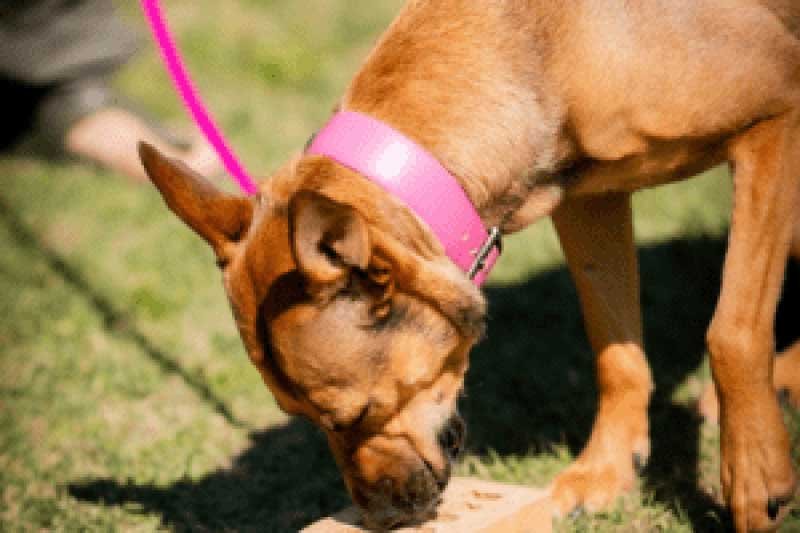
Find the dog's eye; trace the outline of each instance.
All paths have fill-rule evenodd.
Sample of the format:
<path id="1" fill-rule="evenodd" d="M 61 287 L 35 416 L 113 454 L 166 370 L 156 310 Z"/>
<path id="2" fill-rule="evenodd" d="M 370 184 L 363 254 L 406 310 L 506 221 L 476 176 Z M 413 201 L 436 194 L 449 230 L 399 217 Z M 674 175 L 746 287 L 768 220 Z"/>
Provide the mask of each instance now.
<path id="1" fill-rule="evenodd" d="M 363 272 L 359 269 L 353 269 L 350 273 L 347 279 L 347 283 L 339 290 L 337 295 L 341 297 L 354 298 L 358 296 L 365 279 Z"/>
<path id="2" fill-rule="evenodd" d="M 392 323 L 395 318 L 394 314 L 394 308 L 389 301 L 372 306 L 371 313 L 373 317 L 373 322 L 371 325 L 373 329 L 385 329 Z"/>
<path id="3" fill-rule="evenodd" d="M 351 273 L 348 278 L 347 285 L 344 287 L 343 292 L 349 295 L 355 295 L 360 284 L 362 283 L 363 277 L 360 270 L 355 269 Z"/>
<path id="4" fill-rule="evenodd" d="M 408 305 L 400 301 L 387 300 L 374 303 L 370 309 L 370 317 L 368 322 L 363 328 L 375 332 L 390 330 L 395 327 L 402 324 L 408 317 L 409 310 Z"/>

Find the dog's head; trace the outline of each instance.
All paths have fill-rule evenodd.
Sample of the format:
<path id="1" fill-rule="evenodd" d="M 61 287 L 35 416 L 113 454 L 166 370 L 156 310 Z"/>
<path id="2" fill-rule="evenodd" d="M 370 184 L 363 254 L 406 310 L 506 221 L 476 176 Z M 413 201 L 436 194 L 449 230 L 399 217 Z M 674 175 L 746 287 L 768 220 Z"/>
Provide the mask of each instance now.
<path id="1" fill-rule="evenodd" d="M 282 408 L 289 413 L 304 415 L 324 430 L 350 493 L 371 525 L 384 527 L 421 518 L 435 506 L 450 474 L 450 461 L 461 451 L 465 428 L 455 409 L 468 363 L 468 352 L 482 332 L 485 303 L 475 285 L 445 256 L 440 244 L 410 211 L 367 179 L 326 159 L 314 156 L 295 159 L 263 185 L 260 195 L 251 199 L 225 194 L 185 167 L 143 144 L 139 151 L 146 170 L 172 211 L 212 246 L 223 274 L 223 282 L 247 352 Z"/>

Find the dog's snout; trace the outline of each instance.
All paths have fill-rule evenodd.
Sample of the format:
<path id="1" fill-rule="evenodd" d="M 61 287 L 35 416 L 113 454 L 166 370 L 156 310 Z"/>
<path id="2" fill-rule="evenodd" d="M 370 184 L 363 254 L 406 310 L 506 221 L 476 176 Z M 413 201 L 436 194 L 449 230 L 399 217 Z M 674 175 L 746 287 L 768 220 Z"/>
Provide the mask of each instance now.
<path id="1" fill-rule="evenodd" d="M 457 459 L 463 451 L 466 432 L 466 425 L 462 418 L 458 415 L 453 415 L 443 427 L 440 432 L 438 438 L 439 444 L 447 457 L 451 461 Z"/>
<path id="2" fill-rule="evenodd" d="M 428 518 L 440 499 L 441 491 L 441 483 L 429 467 L 412 472 L 405 483 L 397 484 L 389 479 L 384 479 L 372 486 L 356 488 L 354 492 L 354 499 L 362 508 L 366 525 L 379 530 L 385 530 L 401 524 L 411 524 Z"/>

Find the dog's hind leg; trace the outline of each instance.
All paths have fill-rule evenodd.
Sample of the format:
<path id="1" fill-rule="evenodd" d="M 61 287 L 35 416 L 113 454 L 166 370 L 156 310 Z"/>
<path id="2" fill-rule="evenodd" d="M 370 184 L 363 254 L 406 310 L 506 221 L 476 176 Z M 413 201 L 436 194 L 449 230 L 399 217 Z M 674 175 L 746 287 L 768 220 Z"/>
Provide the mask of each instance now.
<path id="1" fill-rule="evenodd" d="M 630 195 L 626 194 L 568 198 L 554 214 L 553 218 L 574 280 L 578 289 L 589 339 L 595 352 L 599 393 L 598 410 L 589 441 L 576 461 L 555 479 L 552 489 L 554 501 L 559 512 L 563 515 L 578 507 L 596 511 L 608 505 L 623 491 L 633 488 L 635 481 L 635 466 L 643 464 L 648 458 L 650 449 L 647 409 L 653 385 L 650 369 L 644 356 L 640 307 L 638 267 L 633 234 Z"/>
<path id="2" fill-rule="evenodd" d="M 774 529 L 787 511 L 786 506 L 793 496 L 796 480 L 790 456 L 790 443 L 773 386 L 774 318 L 792 238 L 796 198 L 800 188 L 800 112 L 791 112 L 756 124 L 730 142 L 730 157 L 735 165 L 734 183 L 735 187 L 730 242 L 724 266 L 721 296 L 707 336 L 712 370 L 720 405 L 721 443 L 721 477 L 724 495 L 731 508 L 737 532 Z"/>
<path id="3" fill-rule="evenodd" d="M 800 409 L 800 340 L 799 340 L 776 356 L 774 371 L 774 386 L 780 399 L 795 407 Z M 714 384 L 709 382 L 705 387 L 697 401 L 697 409 L 700 415 L 708 422 L 715 423 L 719 422 L 719 404 Z M 800 193 L 795 211 L 792 243 L 790 255 L 800 264 Z"/>

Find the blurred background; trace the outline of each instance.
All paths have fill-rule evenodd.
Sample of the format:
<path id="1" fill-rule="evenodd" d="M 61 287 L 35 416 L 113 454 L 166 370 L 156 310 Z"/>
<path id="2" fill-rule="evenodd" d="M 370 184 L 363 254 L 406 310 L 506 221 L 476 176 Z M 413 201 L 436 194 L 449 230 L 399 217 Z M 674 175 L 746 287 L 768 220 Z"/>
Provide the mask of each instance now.
<path id="1" fill-rule="evenodd" d="M 293 531 L 349 503 L 322 435 L 306 422 L 283 416 L 241 348 L 210 250 L 167 211 L 151 186 L 97 166 L 42 158 L 18 147 L 0 154 L 0 530 L 104 530 Z M 647 347 L 658 384 L 653 404 L 653 457 L 637 490 L 604 514 L 559 522 L 558 531 L 725 531 L 718 479 L 718 427 L 700 422 L 692 405 L 708 377 L 704 336 L 717 297 L 732 195 L 727 169 L 717 169 L 691 181 L 640 193 L 635 199 L 637 237 L 640 247 Z M 462 410 L 469 424 L 468 451 L 458 468 L 458 474 L 543 486 L 577 454 L 590 431 L 595 401 L 593 363 L 572 286 L 550 223 L 545 221 L 506 241 L 505 252 L 487 287 L 491 315 L 488 338 L 474 352 Z M 265 177 L 322 125 L 355 69 L 401 5 L 401 0 L 200 0 L 163 3 L 198 87 L 229 140 L 252 173 Z M 113 79 L 113 87 L 172 130 L 190 136 L 192 128 L 147 33 L 137 2 L 118 2 L 119 14 L 141 36 L 142 49 Z M 778 334 L 782 345 L 798 335 L 796 322 L 787 318 L 800 307 L 800 276 L 791 266 Z M 796 443 L 800 437 L 800 415 L 787 408 L 786 415 Z M 800 531 L 800 511 L 795 511 L 785 527 Z M 220 185 L 234 190 L 225 177 L 218 177 Z M 2 109 L 11 111 L 17 102 L 5 101 Z"/>

